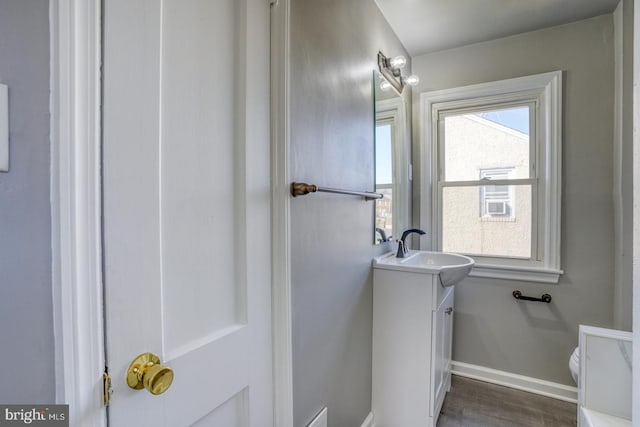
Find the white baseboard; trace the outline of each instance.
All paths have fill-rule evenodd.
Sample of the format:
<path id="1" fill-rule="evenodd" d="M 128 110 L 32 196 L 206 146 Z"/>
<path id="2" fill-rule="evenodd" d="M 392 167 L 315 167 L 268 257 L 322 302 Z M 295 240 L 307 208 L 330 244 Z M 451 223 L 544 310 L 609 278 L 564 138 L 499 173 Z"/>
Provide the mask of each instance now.
<path id="1" fill-rule="evenodd" d="M 375 427 L 374 418 L 373 413 L 369 413 L 368 415 L 362 424 L 361 427 Z"/>
<path id="2" fill-rule="evenodd" d="M 451 374 L 512 388 L 545 396 L 573 403 L 577 403 L 577 388 L 561 384 L 507 372 L 461 362 L 451 361 Z"/>

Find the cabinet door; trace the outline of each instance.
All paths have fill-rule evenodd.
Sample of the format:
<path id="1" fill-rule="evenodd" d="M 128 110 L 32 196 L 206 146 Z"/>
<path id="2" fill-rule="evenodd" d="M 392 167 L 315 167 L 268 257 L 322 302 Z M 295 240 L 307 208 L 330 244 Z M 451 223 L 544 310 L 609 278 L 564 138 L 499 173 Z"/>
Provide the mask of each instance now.
<path id="1" fill-rule="evenodd" d="M 450 382 L 450 368 L 452 344 L 453 313 L 454 299 L 454 290 L 452 286 L 437 310 L 433 312 L 432 335 L 432 387 L 430 411 L 430 415 L 435 418 L 439 412 L 443 402 L 445 395 L 449 388 Z"/>

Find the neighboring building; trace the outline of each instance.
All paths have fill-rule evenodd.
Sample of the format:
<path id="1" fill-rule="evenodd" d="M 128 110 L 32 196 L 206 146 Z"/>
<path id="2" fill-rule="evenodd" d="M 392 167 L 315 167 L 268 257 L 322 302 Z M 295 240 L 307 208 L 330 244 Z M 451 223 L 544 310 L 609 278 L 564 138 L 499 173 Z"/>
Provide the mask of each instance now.
<path id="1" fill-rule="evenodd" d="M 443 194 L 443 250 L 470 254 L 511 256 L 528 258 L 531 254 L 531 220 L 532 198 L 531 185 L 472 185 L 474 186 L 446 187 Z M 462 114 L 445 117 L 445 149 L 446 181 L 506 180 L 529 177 L 529 159 L 530 147 L 528 135 L 472 114 Z"/>

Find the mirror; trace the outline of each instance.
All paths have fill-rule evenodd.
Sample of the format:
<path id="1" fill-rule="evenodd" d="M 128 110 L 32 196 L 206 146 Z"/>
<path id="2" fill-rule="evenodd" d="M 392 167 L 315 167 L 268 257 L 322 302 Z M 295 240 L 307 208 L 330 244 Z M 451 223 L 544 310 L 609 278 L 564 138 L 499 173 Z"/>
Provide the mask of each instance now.
<path id="1" fill-rule="evenodd" d="M 380 73 L 374 71 L 373 83 L 374 87 L 375 122 L 375 191 L 384 194 L 383 198 L 375 201 L 375 220 L 374 241 L 377 245 L 398 238 L 397 234 L 408 227 L 409 223 L 410 158 L 409 135 L 410 130 L 407 120 L 405 99 L 401 96 L 388 85 L 382 84 L 387 81 Z"/>

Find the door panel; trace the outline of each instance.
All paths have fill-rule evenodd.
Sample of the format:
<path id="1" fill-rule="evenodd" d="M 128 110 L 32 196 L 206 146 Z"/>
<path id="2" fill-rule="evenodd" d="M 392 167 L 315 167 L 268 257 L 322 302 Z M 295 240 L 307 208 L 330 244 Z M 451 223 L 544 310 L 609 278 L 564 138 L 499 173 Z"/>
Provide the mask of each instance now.
<path id="1" fill-rule="evenodd" d="M 240 83 L 236 74 L 242 65 L 234 56 L 239 44 L 234 32 L 245 26 L 239 10 L 242 2 L 231 0 L 164 0 L 162 16 L 161 74 L 162 95 L 161 102 L 161 204 L 162 265 L 165 348 L 171 353 L 233 325 L 244 322 L 245 305 L 245 285 L 239 261 L 246 257 L 240 241 L 235 241 L 243 224 L 234 195 L 237 191 L 242 198 L 244 189 L 235 184 L 243 149 L 244 142 L 238 132 L 242 118 L 239 114 Z M 228 68 L 221 77 L 221 64 Z M 232 43 L 217 43 L 229 39 Z"/>
<path id="2" fill-rule="evenodd" d="M 272 420 L 270 277 L 269 99 L 269 4 L 262 0 L 105 0 L 104 65 L 103 173 L 107 358 L 114 391 L 108 417 L 111 426 L 271 426 Z M 174 380 L 169 390 L 159 396 L 129 388 L 124 380 L 129 363 L 139 354 L 150 351 L 159 355 L 163 363 L 174 370 Z"/>
<path id="3" fill-rule="evenodd" d="M 196 422 L 192 427 L 212 427 L 217 426 L 240 427 L 245 427 L 249 426 L 247 418 L 243 415 L 246 414 L 247 399 L 246 392 L 244 391 L 237 394 L 215 410 Z"/>

